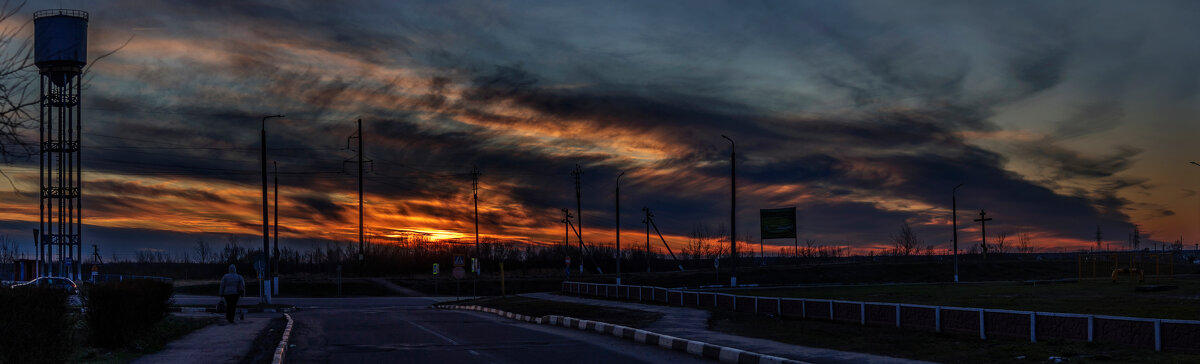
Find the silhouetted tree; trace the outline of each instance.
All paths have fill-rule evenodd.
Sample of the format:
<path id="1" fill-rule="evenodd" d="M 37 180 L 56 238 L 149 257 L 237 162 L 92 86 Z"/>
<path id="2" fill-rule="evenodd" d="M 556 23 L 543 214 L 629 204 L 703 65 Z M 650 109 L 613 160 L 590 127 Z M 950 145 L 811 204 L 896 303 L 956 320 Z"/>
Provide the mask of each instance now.
<path id="1" fill-rule="evenodd" d="M 899 235 L 893 235 L 892 240 L 894 244 L 893 254 L 895 255 L 906 256 L 913 255 L 923 243 L 912 230 L 909 224 L 906 221 L 902 223 Z"/>
<path id="2" fill-rule="evenodd" d="M 0 162 L 9 163 L 14 159 L 28 157 L 34 150 L 33 144 L 22 139 L 21 130 L 32 126 L 37 122 L 32 112 L 39 100 L 38 96 L 37 73 L 32 70 L 33 65 L 31 39 L 20 35 L 32 33 L 24 30 L 33 22 L 18 22 L 12 18 L 23 9 L 24 3 L 13 4 L 6 2 L 0 6 L 0 24 L 6 24 L 0 31 Z M 11 180 L 0 168 L 0 174 L 12 184 Z"/>

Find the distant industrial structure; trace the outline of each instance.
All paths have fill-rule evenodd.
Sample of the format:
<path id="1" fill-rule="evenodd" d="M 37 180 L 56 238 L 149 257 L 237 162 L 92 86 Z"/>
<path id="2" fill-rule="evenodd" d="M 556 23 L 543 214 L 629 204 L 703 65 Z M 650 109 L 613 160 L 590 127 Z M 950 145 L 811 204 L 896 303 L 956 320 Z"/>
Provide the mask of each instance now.
<path id="1" fill-rule="evenodd" d="M 40 212 L 39 227 L 36 232 L 40 276 L 57 276 L 81 279 L 82 240 L 81 235 L 82 218 L 81 195 L 81 75 L 86 64 L 88 13 L 79 10 L 53 9 L 34 12 L 35 43 L 34 52 L 35 64 L 40 75 L 40 141 L 39 145 L 40 175 Z"/>

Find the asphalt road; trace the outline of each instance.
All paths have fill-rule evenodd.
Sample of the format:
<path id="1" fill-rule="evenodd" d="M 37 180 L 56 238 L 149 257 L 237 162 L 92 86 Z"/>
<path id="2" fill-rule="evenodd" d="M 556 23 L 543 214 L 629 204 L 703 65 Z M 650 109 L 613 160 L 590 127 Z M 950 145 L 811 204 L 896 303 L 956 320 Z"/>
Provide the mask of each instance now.
<path id="1" fill-rule="evenodd" d="M 292 334 L 293 348 L 289 349 L 287 363 L 348 363 L 359 364 L 392 363 L 535 363 L 543 364 L 566 363 L 693 363 L 709 362 L 690 355 L 580 330 L 525 323 L 476 312 L 429 309 L 436 299 L 413 297 L 362 297 L 358 298 L 281 298 L 274 302 L 294 304 L 300 309 L 292 314 L 295 324 Z M 216 298 L 200 296 L 175 296 L 176 303 L 206 303 Z"/>

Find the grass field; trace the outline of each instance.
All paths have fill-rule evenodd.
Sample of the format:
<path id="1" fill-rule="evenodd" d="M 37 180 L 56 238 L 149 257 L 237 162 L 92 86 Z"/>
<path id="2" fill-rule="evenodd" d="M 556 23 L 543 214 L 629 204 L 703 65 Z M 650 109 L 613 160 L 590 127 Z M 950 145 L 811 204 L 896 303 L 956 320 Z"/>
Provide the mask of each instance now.
<path id="1" fill-rule="evenodd" d="M 127 363 L 141 356 L 161 351 L 166 345 L 175 340 L 218 321 L 217 317 L 189 317 L 170 315 L 152 327 L 142 336 L 126 347 L 115 349 L 104 349 L 86 346 L 86 330 L 80 326 L 75 327 L 74 337 L 79 348 L 75 352 L 71 362 L 82 363 Z"/>
<path id="2" fill-rule="evenodd" d="M 1177 285 L 1179 289 L 1157 292 L 1135 292 L 1136 284 L 1125 279 L 1118 283 L 1102 280 L 1085 280 L 1078 283 L 1030 284 L 1014 283 L 928 284 L 840 286 L 746 290 L 729 290 L 723 292 L 741 295 L 847 300 L 1016 310 L 1178 319 L 1200 320 L 1200 278 L 1189 277 L 1153 282 L 1147 278 L 1147 284 L 1162 284 Z"/>
<path id="3" fill-rule="evenodd" d="M 477 305 L 525 315 L 538 317 L 548 315 L 558 315 L 587 320 L 601 321 L 613 324 L 639 328 L 658 320 L 662 314 L 644 311 L 609 307 L 578 304 L 522 297 L 487 297 L 485 298 L 448 302 L 452 304 Z"/>

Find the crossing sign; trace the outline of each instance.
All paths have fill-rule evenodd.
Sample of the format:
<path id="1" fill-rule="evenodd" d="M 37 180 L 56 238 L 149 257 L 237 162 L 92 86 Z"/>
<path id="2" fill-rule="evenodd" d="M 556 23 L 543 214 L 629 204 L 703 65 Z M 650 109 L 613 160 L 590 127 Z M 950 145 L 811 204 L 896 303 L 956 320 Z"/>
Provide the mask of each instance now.
<path id="1" fill-rule="evenodd" d="M 434 275 L 438 275 L 439 273 L 439 263 L 433 263 L 432 270 L 432 274 Z"/>
<path id="2" fill-rule="evenodd" d="M 455 255 L 454 260 L 454 266 L 457 267 L 462 267 L 466 265 L 465 262 L 465 257 L 462 255 Z"/>

